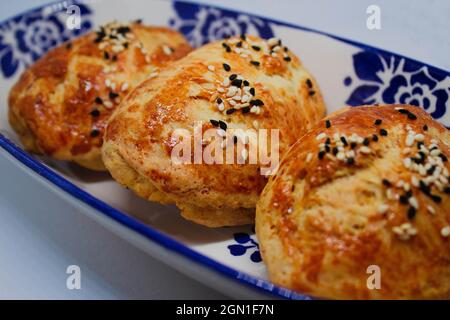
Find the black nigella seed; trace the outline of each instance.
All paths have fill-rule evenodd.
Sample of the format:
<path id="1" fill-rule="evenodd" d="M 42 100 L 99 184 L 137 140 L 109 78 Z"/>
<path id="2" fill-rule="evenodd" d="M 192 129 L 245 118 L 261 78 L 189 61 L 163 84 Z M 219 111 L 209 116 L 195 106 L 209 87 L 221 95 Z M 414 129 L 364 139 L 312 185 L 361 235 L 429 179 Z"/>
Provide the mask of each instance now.
<path id="1" fill-rule="evenodd" d="M 286 55 L 283 59 L 287 62 L 290 62 L 291 61 L 291 57 L 287 56 Z"/>
<path id="2" fill-rule="evenodd" d="M 391 187 L 392 186 L 391 182 L 387 179 L 383 179 L 382 181 L 383 185 L 387 187 Z"/>
<path id="3" fill-rule="evenodd" d="M 241 48 L 242 46 L 242 41 L 241 41 L 237 43 L 236 42 L 236 47 Z"/>
<path id="4" fill-rule="evenodd" d="M 227 70 L 227 72 L 231 70 L 231 68 L 228 64 L 224 63 L 223 62 L 223 67 L 226 72 Z"/>
<path id="5" fill-rule="evenodd" d="M 104 58 L 105 60 L 109 60 L 110 56 L 108 52 L 106 50 L 104 53 Z"/>
<path id="6" fill-rule="evenodd" d="M 413 195 L 413 194 L 412 190 L 408 190 L 405 194 L 405 195 L 408 199 L 412 197 Z"/>
<path id="7" fill-rule="evenodd" d="M 246 80 L 245 81 L 244 79 L 243 84 L 246 88 L 247 85 L 248 87 L 250 83 Z"/>
<path id="8" fill-rule="evenodd" d="M 406 195 L 401 195 L 399 198 L 400 203 L 403 204 L 408 204 L 409 200 L 408 202 L 408 197 L 404 196 Z"/>
<path id="9" fill-rule="evenodd" d="M 315 91 L 313 90 L 311 90 L 308 92 L 309 96 L 314 96 L 315 95 Z"/>
<path id="10" fill-rule="evenodd" d="M 222 130 L 226 131 L 227 129 L 227 124 L 223 121 L 219 120 L 219 126 Z"/>
<path id="11" fill-rule="evenodd" d="M 232 114 L 237 110 L 233 108 L 231 108 L 227 110 L 226 113 L 228 115 Z"/>
<path id="12" fill-rule="evenodd" d="M 313 87 L 313 83 L 312 83 L 311 79 L 307 78 L 309 79 L 306 79 L 306 84 L 308 88 L 312 88 Z"/>
<path id="13" fill-rule="evenodd" d="M 235 79 L 231 81 L 231 85 L 236 87 L 241 88 L 242 84 L 243 81 L 240 79 Z"/>
<path id="14" fill-rule="evenodd" d="M 240 36 L 241 40 L 246 41 L 246 35 L 245 34 L 241 34 Z"/>
<path id="15" fill-rule="evenodd" d="M 328 143 L 327 145 L 326 143 L 325 148 L 325 150 L 328 154 L 331 150 L 331 149 Z"/>
<path id="16" fill-rule="evenodd" d="M 96 129 L 93 129 L 91 132 L 91 137 L 96 137 L 100 135 L 100 131 Z"/>
<path id="17" fill-rule="evenodd" d="M 328 137 L 325 142 L 326 146 L 327 145 L 331 144 L 331 139 Z"/>
<path id="18" fill-rule="evenodd" d="M 332 151 L 333 155 L 337 155 L 337 154 L 339 151 L 337 147 L 333 147 Z"/>
<path id="19" fill-rule="evenodd" d="M 414 114 L 410 112 L 408 114 L 408 118 L 412 120 L 416 120 L 417 118 L 418 117 Z"/>
<path id="20" fill-rule="evenodd" d="M 90 114 L 90 115 L 94 117 L 98 117 L 100 115 L 100 111 L 97 109 L 95 109 L 91 111 Z"/>
<path id="21" fill-rule="evenodd" d="M 416 214 L 416 209 L 414 207 L 410 207 L 408 210 L 407 215 L 408 219 L 412 220 L 413 219 L 415 218 Z"/>
<path id="22" fill-rule="evenodd" d="M 66 44 L 66 49 L 70 50 L 72 47 L 72 42 L 71 44 L 70 42 Z"/>
<path id="23" fill-rule="evenodd" d="M 410 112 L 406 109 L 398 109 L 398 112 L 402 114 L 407 114 Z"/>
<path id="24" fill-rule="evenodd" d="M 256 92 L 255 93 L 255 88 L 251 88 L 249 91 L 252 96 L 255 96 Z"/>
<path id="25" fill-rule="evenodd" d="M 450 186 L 448 186 L 444 188 L 444 192 L 447 194 L 450 194 Z"/>
<path id="26" fill-rule="evenodd" d="M 216 103 L 219 104 L 221 104 L 223 101 L 220 97 L 216 99 Z"/>
<path id="27" fill-rule="evenodd" d="M 117 55 L 114 55 L 112 58 L 113 63 L 114 62 L 117 61 L 118 57 L 117 59 Z"/>
<path id="28" fill-rule="evenodd" d="M 124 48 L 128 49 L 127 48 L 129 47 L 129 43 L 128 42 L 123 44 Z"/>
<path id="29" fill-rule="evenodd" d="M 233 74 L 229 76 L 229 79 L 232 81 L 236 79 L 237 78 L 237 74 Z"/>
<path id="30" fill-rule="evenodd" d="M 421 180 L 419 182 L 419 188 L 424 194 L 429 195 L 430 195 L 430 187 L 425 184 L 426 183 Z"/>
<path id="31" fill-rule="evenodd" d="M 443 162 L 447 162 L 448 160 L 447 156 L 442 153 L 441 152 L 438 156 L 442 159 Z"/>
<path id="32" fill-rule="evenodd" d="M 118 28 L 117 31 L 118 33 L 125 34 L 130 32 L 132 30 L 127 26 L 122 26 Z"/>
<path id="33" fill-rule="evenodd" d="M 432 175 L 434 172 L 436 168 L 435 164 L 434 166 L 433 164 L 427 171 L 427 175 Z"/>
<path id="34" fill-rule="evenodd" d="M 370 139 L 366 137 L 365 139 L 364 137 L 363 144 L 363 145 L 368 146 L 370 143 Z"/>
<path id="35" fill-rule="evenodd" d="M 234 136 L 233 139 L 234 144 L 236 144 L 238 141 L 238 137 L 236 136 Z"/>
<path id="36" fill-rule="evenodd" d="M 353 157 L 349 157 L 351 158 L 347 158 L 347 164 L 351 165 L 354 164 L 355 161 Z"/>
<path id="37" fill-rule="evenodd" d="M 250 100 L 250 102 L 249 102 L 251 106 L 263 106 L 264 104 L 262 100 L 258 99 L 253 99 L 255 100 Z"/>
<path id="38" fill-rule="evenodd" d="M 345 137 L 343 136 L 341 136 L 340 139 L 344 145 L 344 146 L 348 146 L 348 143 Z"/>
<path id="39" fill-rule="evenodd" d="M 430 195 L 430 196 L 434 202 L 439 203 L 443 200 L 442 199 L 440 196 L 436 195 Z"/>
<path id="40" fill-rule="evenodd" d="M 428 131 L 428 126 L 426 125 L 424 125 L 423 128 L 424 131 Z"/>
<path id="41" fill-rule="evenodd" d="M 355 142 L 351 142 L 350 147 L 352 148 L 350 149 L 355 149 L 357 147 L 357 143 Z"/>
<path id="42" fill-rule="evenodd" d="M 244 107 L 241 109 L 243 114 L 249 113 L 250 111 L 250 107 L 246 106 L 248 107 Z"/>
<path id="43" fill-rule="evenodd" d="M 99 97 L 96 97 L 95 99 L 95 103 L 99 104 L 103 104 L 103 100 Z"/>
<path id="44" fill-rule="evenodd" d="M 118 93 L 110 92 L 109 94 L 109 98 L 112 100 L 120 96 L 119 95 Z"/>
<path id="45" fill-rule="evenodd" d="M 325 151 L 320 151 L 318 154 L 319 159 L 323 159 L 325 155 Z"/>
<path id="46" fill-rule="evenodd" d="M 331 123 L 330 120 L 326 120 L 325 122 L 326 126 L 326 128 L 330 128 L 331 127 Z"/>
<path id="47" fill-rule="evenodd" d="M 379 140 L 377 135 L 375 133 L 372 137 L 372 139 L 375 143 L 376 142 Z"/>
<path id="48" fill-rule="evenodd" d="M 219 125 L 219 121 L 211 119 L 210 122 L 214 127 L 220 126 Z"/>
<path id="49" fill-rule="evenodd" d="M 142 19 L 138 19 L 133 22 L 137 24 L 142 24 L 143 20 Z"/>
<path id="50" fill-rule="evenodd" d="M 423 147 L 424 143 L 425 142 L 420 141 L 417 143 L 417 149 L 420 149 L 422 145 Z"/>
<path id="51" fill-rule="evenodd" d="M 383 129 L 380 129 L 380 135 L 383 136 L 387 136 L 388 134 L 387 130 Z"/>
<path id="52" fill-rule="evenodd" d="M 252 49 L 256 51 L 260 51 L 260 47 L 258 46 L 254 45 L 253 44 Z"/>
<path id="53" fill-rule="evenodd" d="M 382 124 L 382 120 L 380 119 L 376 119 L 374 123 L 376 124 L 374 125 L 381 125 Z"/>
<path id="54" fill-rule="evenodd" d="M 251 61 L 250 63 L 255 66 L 259 66 L 260 64 L 260 62 L 258 61 Z"/>

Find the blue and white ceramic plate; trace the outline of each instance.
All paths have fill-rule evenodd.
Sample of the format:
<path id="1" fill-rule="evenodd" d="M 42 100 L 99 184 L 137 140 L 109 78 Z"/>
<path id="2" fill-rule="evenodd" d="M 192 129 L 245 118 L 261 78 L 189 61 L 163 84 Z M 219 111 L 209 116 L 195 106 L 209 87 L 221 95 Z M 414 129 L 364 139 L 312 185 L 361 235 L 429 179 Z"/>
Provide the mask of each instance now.
<path id="1" fill-rule="evenodd" d="M 104 1 L 92 0 L 83 2 L 73 1 L 51 5 L 30 11 L 0 23 L 0 92 L 1 96 L 0 119 L 1 132 L 0 137 L 1 155 L 8 157 L 67 200 L 77 204 L 89 215 L 169 265 L 227 294 L 237 298 L 279 297 L 297 299 L 306 299 L 310 297 L 275 286 L 268 281 L 266 271 L 252 227 L 228 228 L 213 230 L 198 226 L 182 219 L 175 208 L 146 202 L 121 187 L 104 174 L 90 174 L 74 166 L 31 155 L 25 152 L 7 121 L 7 100 L 8 92 L 23 70 L 51 48 L 110 20 L 127 21 L 142 19 L 146 23 L 156 25 L 168 25 L 184 33 L 192 44 L 196 46 L 231 35 L 246 33 L 255 34 L 267 38 L 275 36 L 283 39 L 290 49 L 298 54 L 307 67 L 316 77 L 324 95 L 329 112 L 345 105 L 354 105 L 380 103 L 407 103 L 423 108 L 437 120 L 450 129 L 449 97 L 450 93 L 450 73 L 420 62 L 378 49 L 298 26 L 242 13 L 182 2 L 128 0 L 125 9 L 122 0 L 108 0 L 107 10 Z M 76 10 L 67 12 L 66 5 L 73 3 L 77 5 L 81 16 L 81 30 L 70 31 L 66 26 L 68 19 Z"/>

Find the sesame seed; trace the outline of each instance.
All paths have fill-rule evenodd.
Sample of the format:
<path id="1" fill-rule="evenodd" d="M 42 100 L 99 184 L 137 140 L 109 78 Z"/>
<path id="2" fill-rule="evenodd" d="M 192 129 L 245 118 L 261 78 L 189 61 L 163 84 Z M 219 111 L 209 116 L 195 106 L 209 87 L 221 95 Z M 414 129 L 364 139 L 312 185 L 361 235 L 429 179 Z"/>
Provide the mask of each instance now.
<path id="1" fill-rule="evenodd" d="M 369 154 L 371 153 L 371 149 L 370 148 L 366 146 L 362 146 L 359 150 L 361 153 L 365 154 Z"/>
<path id="2" fill-rule="evenodd" d="M 321 134 L 320 132 L 320 134 L 316 136 L 316 140 L 321 140 L 326 137 L 326 134 L 322 132 Z"/>
<path id="3" fill-rule="evenodd" d="M 384 214 L 388 211 L 389 207 L 387 204 L 381 204 L 378 208 L 378 213 L 383 214 Z"/>
<path id="4" fill-rule="evenodd" d="M 430 214 L 434 215 L 436 213 L 434 208 L 432 206 L 428 205 L 427 208 L 427 210 Z"/>
<path id="5" fill-rule="evenodd" d="M 215 71 L 215 67 L 212 65 L 208 65 L 208 70 L 211 71 Z"/>
<path id="6" fill-rule="evenodd" d="M 104 101 L 104 104 L 103 105 L 107 108 L 112 108 L 113 106 L 112 102 L 110 101 Z"/>
<path id="7" fill-rule="evenodd" d="M 164 45 L 163 48 L 163 52 L 167 55 L 171 55 L 173 51 L 173 49 L 166 45 Z"/>
<path id="8" fill-rule="evenodd" d="M 410 197 L 408 200 L 410 205 L 416 209 L 418 209 L 419 205 L 417 199 L 414 197 Z"/>
<path id="9" fill-rule="evenodd" d="M 306 161 L 307 163 L 311 161 L 313 156 L 313 154 L 312 153 L 308 153 L 306 157 Z"/>
<path id="10" fill-rule="evenodd" d="M 444 237 L 449 237 L 450 235 L 450 226 L 445 226 L 447 227 L 443 227 L 441 230 L 441 236 Z"/>
<path id="11" fill-rule="evenodd" d="M 126 82 L 124 82 L 121 86 L 121 91 L 125 91 L 129 88 L 129 84 Z"/>

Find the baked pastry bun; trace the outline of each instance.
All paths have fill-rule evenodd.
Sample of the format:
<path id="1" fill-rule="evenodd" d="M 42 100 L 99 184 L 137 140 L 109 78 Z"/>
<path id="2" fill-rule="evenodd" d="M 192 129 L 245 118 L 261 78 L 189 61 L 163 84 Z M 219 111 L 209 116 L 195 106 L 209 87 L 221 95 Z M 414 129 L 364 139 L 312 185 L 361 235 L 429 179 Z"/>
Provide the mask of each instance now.
<path id="1" fill-rule="evenodd" d="M 314 296 L 341 299 L 410 299 L 449 298 L 450 286 L 450 237 L 449 132 L 420 108 L 404 105 L 353 107 L 327 117 L 298 141 L 286 154 L 282 160 L 277 174 L 271 178 L 261 195 L 256 214 L 256 230 L 263 259 L 267 265 L 270 278 L 276 284 Z"/>
<path id="2" fill-rule="evenodd" d="M 138 23 L 124 24 L 113 22 L 103 26 L 96 32 L 91 32 L 52 50 L 25 71 L 11 90 L 9 98 L 9 120 L 12 127 L 18 134 L 26 149 L 33 152 L 48 155 L 60 160 L 72 160 L 85 167 L 96 170 L 105 170 L 101 157 L 102 138 L 106 123 L 113 110 L 131 89 L 162 66 L 187 54 L 192 49 L 181 34 L 166 28 L 144 26 Z"/>
<path id="3" fill-rule="evenodd" d="M 205 45 L 159 72 L 157 76 L 142 83 L 124 100 L 111 118 L 106 130 L 103 157 L 105 165 L 116 180 L 145 199 L 165 203 L 175 203 L 181 210 L 182 216 L 197 223 L 211 227 L 231 226 L 253 223 L 256 202 L 267 180 L 259 159 L 251 163 L 245 132 L 240 136 L 229 133 L 236 129 L 255 131 L 260 128 L 279 130 L 279 154 L 281 154 L 312 126 L 324 116 L 325 108 L 321 94 L 313 78 L 305 69 L 297 57 L 286 48 L 276 38 L 266 41 L 254 36 L 241 36 Z M 200 155 L 200 163 L 194 159 L 195 148 L 186 151 L 188 160 L 178 164 L 172 157 L 176 147 L 184 138 L 173 137 L 175 132 L 181 130 L 188 133 L 193 145 L 197 127 L 205 134 L 209 130 L 218 135 L 211 142 L 220 143 L 222 147 L 234 143 L 238 145 L 231 155 L 236 161 L 206 163 Z M 208 146 L 205 136 L 198 149 L 204 156 Z M 237 150 L 242 143 L 243 149 Z"/>

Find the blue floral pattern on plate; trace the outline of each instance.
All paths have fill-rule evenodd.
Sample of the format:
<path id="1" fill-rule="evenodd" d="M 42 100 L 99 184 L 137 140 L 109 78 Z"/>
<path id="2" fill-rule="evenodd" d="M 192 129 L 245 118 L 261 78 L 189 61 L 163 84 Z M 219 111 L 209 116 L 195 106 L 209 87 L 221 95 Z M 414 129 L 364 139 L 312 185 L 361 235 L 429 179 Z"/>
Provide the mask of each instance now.
<path id="1" fill-rule="evenodd" d="M 438 120 L 446 114 L 450 91 L 450 78 L 433 68 L 396 55 L 380 54 L 365 50 L 357 53 L 353 55 L 353 63 L 354 71 L 358 81 L 356 86 L 351 93 L 346 103 L 353 106 L 365 104 L 384 103 L 394 103 L 409 104 L 421 107 L 431 114 L 434 119 Z M 344 79 L 344 84 L 349 87 L 354 80 L 350 76 Z"/>
<path id="2" fill-rule="evenodd" d="M 227 247 L 231 255 L 236 256 L 242 256 L 247 254 L 251 252 L 249 257 L 252 262 L 257 263 L 261 262 L 262 260 L 259 249 L 259 244 L 253 238 L 250 234 L 241 232 L 239 233 L 234 233 L 233 237 L 236 244 L 232 244 Z"/>
<path id="3" fill-rule="evenodd" d="M 215 8 L 211 7 L 180 2 L 174 2 L 173 6 L 176 16 L 169 20 L 169 25 L 175 29 L 183 33 L 195 48 L 209 42 L 222 39 L 231 36 L 245 34 L 249 34 L 258 35 L 263 38 L 270 38 L 275 35 L 268 21 L 244 14 Z"/>
<path id="4" fill-rule="evenodd" d="M 4 77 L 7 78 L 14 76 L 20 67 L 27 67 L 52 48 L 62 43 L 87 31 L 93 26 L 90 20 L 91 10 L 86 4 L 82 4 L 75 1 L 74 3 L 80 8 L 81 20 L 81 24 L 80 29 L 69 30 L 66 26 L 66 19 L 70 16 L 66 13 L 65 8 L 56 8 L 49 6 L 34 10 L 6 21 L 0 25 L 0 69 Z"/>

